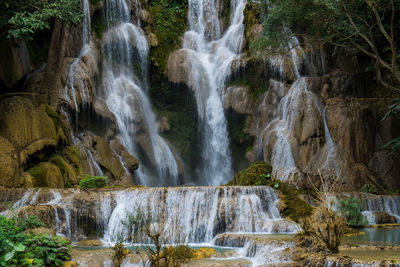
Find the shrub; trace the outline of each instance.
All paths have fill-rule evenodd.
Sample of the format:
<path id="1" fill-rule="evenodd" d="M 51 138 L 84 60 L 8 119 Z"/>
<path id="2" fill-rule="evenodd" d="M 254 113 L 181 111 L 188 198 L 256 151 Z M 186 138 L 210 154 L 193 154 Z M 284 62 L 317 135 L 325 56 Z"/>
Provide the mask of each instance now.
<path id="1" fill-rule="evenodd" d="M 332 253 L 338 253 L 341 240 L 344 235 L 346 230 L 346 226 L 344 220 L 338 216 L 335 212 L 331 210 L 326 207 L 319 207 L 315 208 L 311 216 L 302 220 L 301 225 L 303 231 L 299 232 L 296 236 L 297 243 L 301 246 L 305 247 L 309 250 L 314 251 L 328 251 Z"/>
<path id="2" fill-rule="evenodd" d="M 81 188 L 102 188 L 108 185 L 105 177 L 103 176 L 95 176 L 87 175 L 86 177 L 79 182 Z"/>
<path id="3" fill-rule="evenodd" d="M 44 225 L 34 217 L 30 217 L 26 219 L 8 218 L 0 215 L 0 266 L 61 266 L 63 262 L 70 259 L 70 249 L 69 242 L 60 237 L 38 234 L 33 234 L 28 230 Z"/>
<path id="4" fill-rule="evenodd" d="M 362 204 L 359 198 L 355 197 L 350 197 L 346 199 L 339 199 L 339 213 L 346 221 L 349 226 L 358 227 L 366 225 L 367 223 L 365 216 L 362 215 L 361 210 L 361 206 Z"/>

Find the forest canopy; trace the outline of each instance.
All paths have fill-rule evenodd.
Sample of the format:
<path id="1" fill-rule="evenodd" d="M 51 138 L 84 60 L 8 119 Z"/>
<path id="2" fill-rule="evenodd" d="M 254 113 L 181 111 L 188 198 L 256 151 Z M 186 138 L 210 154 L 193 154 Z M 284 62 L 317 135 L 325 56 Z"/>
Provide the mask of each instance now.
<path id="1" fill-rule="evenodd" d="M 311 44 L 315 47 L 322 47 L 329 44 L 342 48 L 349 53 L 366 55 L 373 60 L 377 74 L 377 80 L 384 86 L 400 93 L 400 72 L 399 68 L 400 56 L 399 45 L 400 20 L 397 16 L 400 12 L 400 0 L 287 0 L 283 1 L 277 0 L 270 0 L 266 9 L 263 31 L 263 35 L 252 46 L 253 51 L 265 51 L 275 53 L 289 49 L 287 44 L 293 33 L 301 35 Z"/>
<path id="2" fill-rule="evenodd" d="M 8 38 L 18 38 L 22 37 L 30 39 L 35 32 L 51 29 L 52 22 L 56 19 L 61 20 L 69 24 L 76 24 L 80 22 L 83 16 L 81 9 L 81 0 L 43 0 L 39 1 L 33 0 L 4 0 L 0 2 L 0 9 L 2 10 L 0 14 L 0 28 L 2 36 L 5 32 Z"/>

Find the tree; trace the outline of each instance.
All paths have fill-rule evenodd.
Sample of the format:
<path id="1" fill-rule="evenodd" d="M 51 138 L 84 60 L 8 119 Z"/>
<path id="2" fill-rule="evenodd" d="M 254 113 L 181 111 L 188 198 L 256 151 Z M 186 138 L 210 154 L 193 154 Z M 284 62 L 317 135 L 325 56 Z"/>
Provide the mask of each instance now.
<path id="1" fill-rule="evenodd" d="M 262 48 L 272 51 L 285 50 L 289 49 L 288 42 L 293 30 L 296 34 L 302 35 L 313 45 L 319 47 L 329 44 L 343 48 L 350 53 L 366 55 L 372 59 L 375 64 L 375 68 L 377 75 L 377 81 L 384 86 L 396 92 L 400 92 L 400 72 L 399 68 L 400 52 L 398 45 L 400 38 L 397 34 L 400 29 L 400 21 L 396 16 L 400 10 L 400 0 L 306 0 L 302 1 L 292 0 L 281 1 L 277 0 L 271 0 L 269 8 L 266 13 L 263 34 L 258 41 L 253 44 L 255 50 Z"/>
<path id="2" fill-rule="evenodd" d="M 2 33 L 6 31 L 8 38 L 32 38 L 32 35 L 36 32 L 51 29 L 52 23 L 57 19 L 69 24 L 76 24 L 80 22 L 83 16 L 81 9 L 81 5 L 80 0 L 42 0 L 38 1 L 32 0 L 6 0 L 0 2 L 0 8 L 2 11 L 0 15 L 0 28 Z"/>

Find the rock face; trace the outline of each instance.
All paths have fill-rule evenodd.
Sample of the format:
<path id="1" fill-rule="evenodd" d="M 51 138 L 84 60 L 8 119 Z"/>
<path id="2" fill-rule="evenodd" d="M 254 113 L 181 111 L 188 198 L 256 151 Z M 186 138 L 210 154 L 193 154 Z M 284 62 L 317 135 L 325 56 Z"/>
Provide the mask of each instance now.
<path id="1" fill-rule="evenodd" d="M 11 88 L 25 76 L 31 70 L 31 66 L 29 58 L 29 53 L 25 43 L 21 40 L 17 40 L 11 39 L 6 38 L 6 32 L 0 36 L 0 82 L 3 82 L 6 87 Z"/>

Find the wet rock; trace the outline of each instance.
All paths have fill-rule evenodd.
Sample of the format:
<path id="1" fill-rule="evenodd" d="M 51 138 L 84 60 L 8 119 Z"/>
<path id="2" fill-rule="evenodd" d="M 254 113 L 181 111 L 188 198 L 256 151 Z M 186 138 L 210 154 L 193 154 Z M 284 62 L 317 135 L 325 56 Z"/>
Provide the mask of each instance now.
<path id="1" fill-rule="evenodd" d="M 29 205 L 24 207 L 18 212 L 18 216 L 24 218 L 28 218 L 29 216 L 33 216 L 37 217 L 40 221 L 44 223 L 45 227 L 49 227 L 49 228 L 54 230 L 56 221 L 55 218 L 55 209 L 59 208 L 48 204 L 43 204 L 45 205 Z"/>

